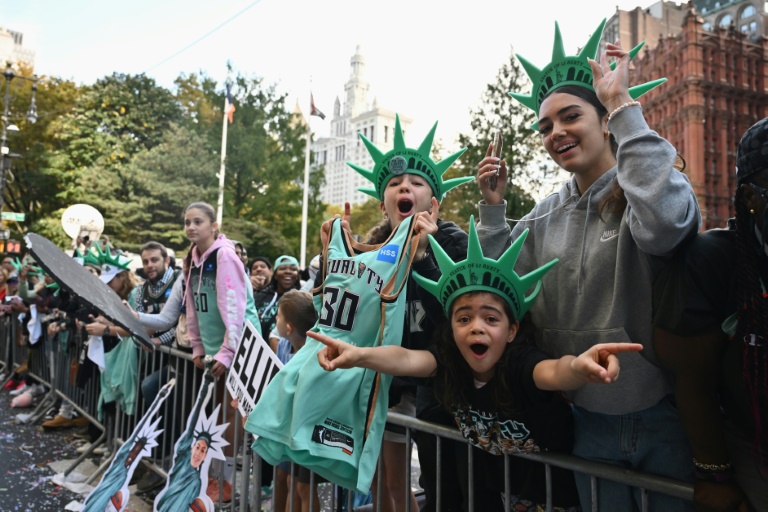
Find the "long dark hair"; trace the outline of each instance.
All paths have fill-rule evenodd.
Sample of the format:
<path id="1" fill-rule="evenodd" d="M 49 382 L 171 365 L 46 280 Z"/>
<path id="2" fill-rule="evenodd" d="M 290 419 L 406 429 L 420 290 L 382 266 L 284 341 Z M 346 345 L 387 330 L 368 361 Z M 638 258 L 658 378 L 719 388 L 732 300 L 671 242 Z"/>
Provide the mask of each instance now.
<path id="1" fill-rule="evenodd" d="M 768 426 L 768 296 L 762 286 L 767 282 L 768 261 L 763 246 L 756 238 L 754 217 L 746 203 L 744 196 L 744 187 L 752 181 L 751 177 L 746 179 L 746 183 L 737 187 L 734 200 L 736 215 L 735 219 L 737 240 L 736 303 L 738 322 L 735 336 L 732 342 L 742 344 L 742 373 L 753 418 L 754 430 L 754 442 L 759 457 L 764 461 L 768 460 L 768 434 L 765 430 Z M 756 214 L 763 215 L 763 211 Z"/>
<path id="2" fill-rule="evenodd" d="M 435 331 L 436 335 L 434 342 L 436 347 L 438 364 L 434 382 L 434 393 L 437 400 L 451 414 L 458 408 L 468 406 L 470 390 L 474 388 L 474 377 L 470 367 L 459 351 L 454 338 L 450 320 L 446 319 Z M 495 376 L 486 384 L 491 390 L 491 395 L 500 415 L 510 416 L 521 411 L 523 397 L 519 386 L 511 386 L 506 377 L 510 374 L 506 370 L 510 365 L 517 344 L 528 343 L 533 332 L 533 327 L 526 313 L 513 342 L 507 344 L 503 353 L 495 367 Z M 505 313 L 512 323 L 515 318 L 510 307 L 502 300 Z M 470 292 L 465 295 L 472 295 L 485 292 Z"/>
<path id="3" fill-rule="evenodd" d="M 379 223 L 369 230 L 364 239 L 366 244 L 375 245 L 382 243 L 387 240 L 392 233 L 393 229 L 389 218 L 386 214 Z"/>

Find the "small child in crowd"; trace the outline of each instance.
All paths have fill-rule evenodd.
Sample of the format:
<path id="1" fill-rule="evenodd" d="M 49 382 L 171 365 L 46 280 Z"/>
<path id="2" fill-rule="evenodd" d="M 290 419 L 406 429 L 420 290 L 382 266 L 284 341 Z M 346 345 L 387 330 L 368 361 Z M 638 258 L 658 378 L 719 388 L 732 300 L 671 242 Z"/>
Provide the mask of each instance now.
<path id="1" fill-rule="evenodd" d="M 275 328 L 280 337 L 277 350 L 277 356 L 284 365 L 306 344 L 307 331 L 313 327 L 317 319 L 316 312 L 314 308 L 311 294 L 294 289 L 286 292 L 278 301 L 278 309 Z M 291 462 L 282 462 L 277 467 L 277 474 L 275 482 L 275 499 L 277 511 L 290 510 L 309 512 L 310 508 L 310 471 L 304 467 L 294 464 L 294 478 L 293 508 L 288 508 L 288 499 L 290 484 Z M 320 477 L 316 476 L 314 492 L 314 511 L 320 511 L 320 504 L 317 493 L 317 485 L 320 481 Z"/>
<path id="2" fill-rule="evenodd" d="M 443 276 L 436 282 L 414 274 L 421 287 L 439 299 L 450 324 L 444 338 L 431 350 L 409 350 L 399 346 L 357 347 L 315 332 L 307 334 L 326 345 L 318 354 L 319 365 L 330 372 L 338 368 L 362 367 L 398 376 L 433 377 L 437 397 L 452 414 L 463 435 L 475 446 L 494 455 L 553 450 L 570 452 L 572 442 L 572 420 L 568 404 L 556 391 L 575 389 L 587 384 L 613 383 L 619 376 L 618 352 L 642 350 L 642 345 L 630 343 L 597 344 L 580 355 L 552 359 L 537 349 L 528 339 L 516 340 L 522 319 L 541 288 L 540 278 L 558 261 L 552 261 L 520 278 L 513 269 L 526 237 L 526 231 L 497 261 L 484 256 L 471 218 L 468 254 L 466 260 L 454 262 L 430 235 L 430 244 Z M 516 510 L 534 510 L 545 502 L 544 478 L 530 461 L 512 457 L 512 484 Z M 475 510 L 501 509 L 501 493 L 504 487 L 502 458 L 482 457 L 475 462 Z M 553 475 L 554 505 L 569 511 L 579 505 L 571 473 L 563 471 Z M 525 292 L 535 285 L 534 291 L 526 297 Z"/>

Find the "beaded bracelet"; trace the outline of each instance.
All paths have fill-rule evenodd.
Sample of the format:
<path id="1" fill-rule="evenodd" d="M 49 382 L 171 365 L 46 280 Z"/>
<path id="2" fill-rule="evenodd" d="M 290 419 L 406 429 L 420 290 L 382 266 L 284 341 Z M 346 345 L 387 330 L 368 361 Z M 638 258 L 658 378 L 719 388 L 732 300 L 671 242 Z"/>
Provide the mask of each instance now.
<path id="1" fill-rule="evenodd" d="M 695 458 L 693 458 L 693 463 L 696 468 L 700 470 L 712 472 L 719 472 L 731 470 L 732 466 L 730 462 L 723 464 L 709 464 L 703 463 L 699 461 Z"/>
<path id="2" fill-rule="evenodd" d="M 642 107 L 641 103 L 638 101 L 631 101 L 622 104 L 612 111 L 608 116 L 607 120 L 608 122 L 618 113 L 626 109 L 633 106 Z"/>

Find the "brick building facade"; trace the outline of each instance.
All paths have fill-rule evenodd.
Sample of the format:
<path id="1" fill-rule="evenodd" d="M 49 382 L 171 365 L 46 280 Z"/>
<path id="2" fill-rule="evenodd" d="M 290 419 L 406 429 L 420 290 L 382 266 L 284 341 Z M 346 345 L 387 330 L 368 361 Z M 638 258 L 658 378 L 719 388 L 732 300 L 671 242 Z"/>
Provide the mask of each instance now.
<path id="1" fill-rule="evenodd" d="M 703 228 L 723 227 L 727 219 L 734 214 L 732 200 L 734 194 L 736 149 L 741 136 L 754 122 L 768 115 L 768 37 L 744 34 L 736 26 L 705 28 L 705 21 L 690 4 L 678 35 L 662 37 L 636 61 L 631 83 L 641 83 L 665 75 L 669 81 L 642 97 L 644 114 L 650 125 L 673 144 L 686 161 L 686 171 L 697 195 L 704 219 Z"/>

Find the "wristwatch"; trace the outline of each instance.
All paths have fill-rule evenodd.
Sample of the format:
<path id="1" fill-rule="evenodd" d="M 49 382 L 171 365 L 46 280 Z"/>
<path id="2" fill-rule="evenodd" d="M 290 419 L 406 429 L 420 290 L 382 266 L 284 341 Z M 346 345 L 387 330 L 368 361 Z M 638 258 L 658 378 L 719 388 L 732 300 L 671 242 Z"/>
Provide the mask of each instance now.
<path id="1" fill-rule="evenodd" d="M 109 325 L 106 325 L 103 334 L 103 336 L 108 336 L 110 332 L 110 328 Z"/>

